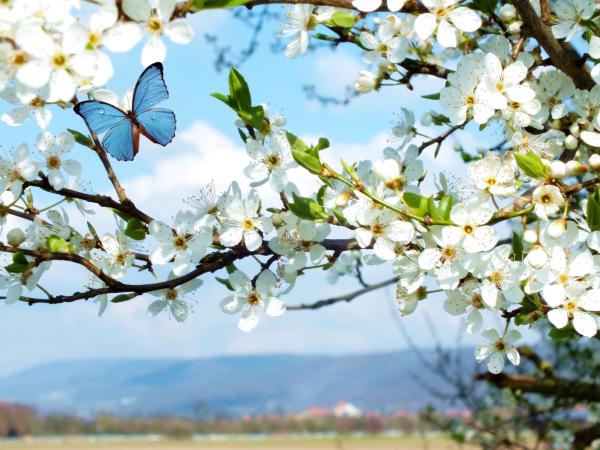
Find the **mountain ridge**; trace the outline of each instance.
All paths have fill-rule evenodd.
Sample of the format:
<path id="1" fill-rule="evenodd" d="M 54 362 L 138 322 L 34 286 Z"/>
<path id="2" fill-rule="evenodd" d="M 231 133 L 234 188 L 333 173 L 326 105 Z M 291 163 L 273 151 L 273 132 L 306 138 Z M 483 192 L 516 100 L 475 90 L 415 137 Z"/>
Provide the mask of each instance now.
<path id="1" fill-rule="evenodd" d="M 331 407 L 340 401 L 350 401 L 363 409 L 387 413 L 400 410 L 418 411 L 430 403 L 441 404 L 423 385 L 440 385 L 440 379 L 423 365 L 418 355 L 410 350 L 394 352 L 368 353 L 336 355 L 310 355 L 290 353 L 212 356 L 199 358 L 96 358 L 49 362 L 0 377 L 0 399 L 30 405 L 43 414 L 64 413 L 90 417 L 106 412 L 120 416 L 174 415 L 192 417 L 242 416 L 274 412 L 300 412 L 312 406 Z M 420 357 L 435 358 L 433 350 L 422 350 Z M 461 356 L 472 358 L 472 349 L 460 349 Z"/>

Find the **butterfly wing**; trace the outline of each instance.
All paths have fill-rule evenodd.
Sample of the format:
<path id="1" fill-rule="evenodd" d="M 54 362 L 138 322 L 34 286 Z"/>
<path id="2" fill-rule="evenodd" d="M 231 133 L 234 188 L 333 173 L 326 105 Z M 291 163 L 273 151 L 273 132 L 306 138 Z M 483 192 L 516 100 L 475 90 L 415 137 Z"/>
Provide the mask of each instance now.
<path id="1" fill-rule="evenodd" d="M 126 113 L 118 108 L 108 103 L 94 100 L 90 100 L 88 101 L 83 101 L 74 106 L 74 111 L 83 118 L 90 131 L 98 136 L 118 124 L 120 122 L 127 119 Z"/>
<path id="2" fill-rule="evenodd" d="M 143 71 L 138 80 L 135 87 L 133 97 L 133 112 L 137 115 L 151 108 L 157 104 L 168 98 L 169 94 L 163 76 L 163 65 L 158 62 L 149 66 Z"/>
<path id="3" fill-rule="evenodd" d="M 163 67 L 161 63 L 154 63 L 146 68 L 139 78 L 134 91 L 133 98 L 133 110 L 136 120 L 140 127 L 140 131 L 149 139 L 154 142 L 164 146 L 171 142 L 175 135 L 176 123 L 175 114 L 170 110 L 159 108 L 153 108 L 155 105 L 168 98 L 168 91 L 163 76 Z"/>
<path id="4" fill-rule="evenodd" d="M 128 161 L 132 160 L 137 152 L 137 146 L 139 138 L 139 131 L 131 121 L 125 112 L 114 106 L 105 102 L 92 100 L 78 103 L 74 108 L 75 112 L 83 118 L 91 132 L 97 135 L 104 134 L 101 143 L 102 147 L 112 156 L 117 159 L 123 161 Z M 137 140 L 135 131 L 137 131 Z"/>
<path id="5" fill-rule="evenodd" d="M 102 145 L 107 152 L 116 159 L 122 161 L 129 161 L 133 160 L 137 149 L 137 141 L 139 141 L 139 130 L 137 133 L 137 139 L 135 139 L 134 132 L 135 125 L 132 124 L 130 120 L 126 119 L 118 123 L 107 131 L 102 140 Z"/>
<path id="6" fill-rule="evenodd" d="M 172 141 L 175 135 L 176 123 L 175 114 L 170 110 L 159 108 L 151 108 L 137 115 L 137 121 L 141 128 L 141 132 L 150 140 L 163 146 L 165 146 Z"/>

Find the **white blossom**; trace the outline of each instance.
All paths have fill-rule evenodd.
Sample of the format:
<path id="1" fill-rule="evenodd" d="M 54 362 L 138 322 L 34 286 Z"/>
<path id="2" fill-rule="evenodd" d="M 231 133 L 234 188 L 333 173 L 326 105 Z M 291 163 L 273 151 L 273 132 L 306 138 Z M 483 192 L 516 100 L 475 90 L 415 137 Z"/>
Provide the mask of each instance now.
<path id="1" fill-rule="evenodd" d="M 429 9 L 429 13 L 420 14 L 415 21 L 414 27 L 417 34 L 421 39 L 426 40 L 437 30 L 437 41 L 443 47 L 456 47 L 459 39 L 460 31 L 467 32 L 473 32 L 480 28 L 482 24 L 481 19 L 475 11 L 463 6 L 457 7 L 458 0 L 424 0 L 422 3 Z"/>
<path id="2" fill-rule="evenodd" d="M 248 332 L 257 326 L 262 312 L 273 317 L 280 316 L 286 311 L 285 303 L 272 293 L 276 285 L 277 281 L 276 276 L 270 271 L 262 271 L 254 283 L 242 272 L 238 270 L 230 275 L 229 281 L 234 293 L 222 300 L 220 305 L 222 310 L 229 314 L 235 314 L 240 313 L 240 317 L 238 325 L 239 329 L 243 331 Z"/>
<path id="3" fill-rule="evenodd" d="M 520 356 L 516 348 L 513 343 L 522 337 L 518 330 L 510 330 L 502 336 L 494 329 L 488 329 L 481 334 L 491 342 L 485 345 L 479 346 L 475 351 L 476 361 L 481 362 L 487 360 L 487 367 L 489 371 L 494 374 L 500 373 L 503 369 L 505 364 L 504 360 L 505 356 L 513 365 L 518 366 L 520 363 Z"/>
<path id="4" fill-rule="evenodd" d="M 167 49 L 161 37 L 165 34 L 172 42 L 180 44 L 186 44 L 190 43 L 193 37 L 193 30 L 191 26 L 182 19 L 172 19 L 176 4 L 176 0 L 123 0 L 122 5 L 123 10 L 128 17 L 140 23 L 140 29 L 149 35 L 141 54 L 141 62 L 145 67 L 155 62 L 163 62 L 166 57 Z M 126 33 L 129 31 L 128 37 L 135 39 L 135 34 L 140 34 L 126 30 L 122 31 Z M 119 36 L 122 41 L 124 36 Z"/>

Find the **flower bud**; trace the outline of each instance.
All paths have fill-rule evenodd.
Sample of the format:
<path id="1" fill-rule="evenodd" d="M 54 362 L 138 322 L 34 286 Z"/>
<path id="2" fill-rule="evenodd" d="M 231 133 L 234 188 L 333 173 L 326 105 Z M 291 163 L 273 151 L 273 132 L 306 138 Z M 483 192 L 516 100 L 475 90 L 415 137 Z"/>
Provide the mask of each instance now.
<path id="1" fill-rule="evenodd" d="M 373 167 L 373 171 L 376 176 L 382 181 L 386 183 L 393 181 L 400 177 L 400 168 L 398 162 L 394 159 L 386 159 L 384 160 L 378 160 L 374 162 Z"/>
<path id="2" fill-rule="evenodd" d="M 431 111 L 430 111 L 426 113 L 421 117 L 421 125 L 426 126 L 430 126 L 433 122 L 433 115 Z"/>
<path id="3" fill-rule="evenodd" d="M 547 264 L 548 260 L 548 256 L 544 250 L 541 246 L 535 246 L 529 253 L 525 258 L 525 262 L 531 267 L 535 269 L 539 269 L 543 267 Z"/>
<path id="4" fill-rule="evenodd" d="M 591 170 L 600 170 L 600 155 L 598 154 L 594 154 L 592 155 L 591 155 L 588 162 L 590 167 L 593 169 Z"/>
<path id="5" fill-rule="evenodd" d="M 515 19 L 516 17 L 516 8 L 511 4 L 505 4 L 500 8 L 498 16 L 503 22 L 509 22 Z"/>
<path id="6" fill-rule="evenodd" d="M 547 229 L 548 236 L 554 239 L 558 239 L 564 235 L 566 231 L 566 222 L 565 218 L 561 217 L 550 224 Z"/>
<path id="7" fill-rule="evenodd" d="M 529 229 L 524 231 L 523 236 L 523 241 L 528 242 L 526 243 L 532 244 L 536 243 L 538 241 L 538 237 L 536 232 L 533 230 Z"/>
<path id="8" fill-rule="evenodd" d="M 517 34 L 521 33 L 521 28 L 523 24 L 521 21 L 516 21 L 511 23 L 510 23 L 507 28 L 509 34 Z"/>
<path id="9" fill-rule="evenodd" d="M 355 88 L 357 92 L 362 93 L 366 93 L 371 91 L 376 88 L 377 82 L 376 76 L 372 73 L 366 70 L 362 70 L 359 74 L 359 77 L 355 84 Z"/>
<path id="10" fill-rule="evenodd" d="M 14 247 L 18 247 L 25 241 L 26 237 L 23 231 L 19 228 L 14 228 L 7 233 L 7 241 L 10 246 Z"/>
<path id="11" fill-rule="evenodd" d="M 561 179 L 567 176 L 567 169 L 566 164 L 559 160 L 554 160 L 556 161 L 552 161 L 550 168 L 550 173 L 553 179 Z"/>
<path id="12" fill-rule="evenodd" d="M 567 150 L 573 150 L 577 148 L 578 144 L 578 139 L 574 136 L 571 134 L 567 136 L 566 137 L 564 141 L 564 145 Z"/>
<path id="13" fill-rule="evenodd" d="M 273 214 L 272 214 L 271 218 L 273 226 L 276 228 L 280 227 L 284 222 L 282 215 L 279 213 L 275 213 Z"/>
<path id="14" fill-rule="evenodd" d="M 566 162 L 567 171 L 569 175 L 571 175 L 576 176 L 581 175 L 587 172 L 587 167 L 579 162 L 580 161 L 573 160 Z"/>
<path id="15" fill-rule="evenodd" d="M 570 134 L 574 136 L 575 138 L 579 138 L 580 134 L 580 130 L 579 125 L 578 123 L 575 123 L 571 125 L 569 129 Z"/>

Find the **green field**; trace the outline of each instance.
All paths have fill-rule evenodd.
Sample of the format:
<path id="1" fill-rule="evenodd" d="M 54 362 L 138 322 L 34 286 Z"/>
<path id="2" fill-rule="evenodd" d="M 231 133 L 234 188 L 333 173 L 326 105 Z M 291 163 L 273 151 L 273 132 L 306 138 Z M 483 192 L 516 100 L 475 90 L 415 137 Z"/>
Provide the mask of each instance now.
<path id="1" fill-rule="evenodd" d="M 421 438 L 393 437 L 340 437 L 338 438 L 277 438 L 245 440 L 237 439 L 213 441 L 167 441 L 139 440 L 113 441 L 103 440 L 95 441 L 84 438 L 60 439 L 26 439 L 11 441 L 4 441 L 0 443 L 0 447 L 15 450 L 99 450 L 103 449 L 112 450 L 139 450 L 143 449 L 156 450 L 251 450 L 259 449 L 280 450 L 290 449 L 297 450 L 419 450 L 448 450 L 469 449 L 469 447 L 459 446 L 449 441 L 441 439 L 426 440 Z"/>

